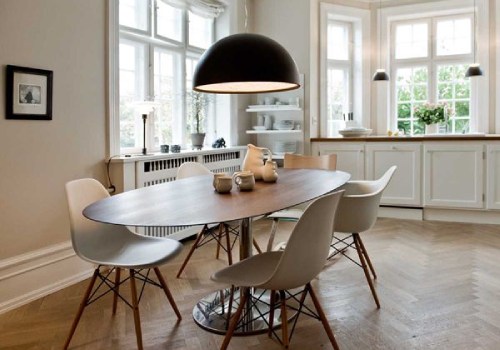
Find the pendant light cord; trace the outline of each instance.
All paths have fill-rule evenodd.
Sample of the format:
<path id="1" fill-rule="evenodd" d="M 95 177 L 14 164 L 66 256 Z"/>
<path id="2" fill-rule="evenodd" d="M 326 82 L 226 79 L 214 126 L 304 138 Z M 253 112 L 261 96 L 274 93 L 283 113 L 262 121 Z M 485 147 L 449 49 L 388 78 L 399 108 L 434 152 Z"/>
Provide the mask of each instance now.
<path id="1" fill-rule="evenodd" d="M 248 13 L 247 0 L 244 1 L 245 18 L 245 23 L 244 21 L 245 28 L 245 32 L 248 33 Z"/>
<path id="2" fill-rule="evenodd" d="M 473 29 L 474 33 L 474 46 L 473 51 L 474 49 L 473 56 L 473 60 L 474 60 L 473 64 L 476 64 L 476 60 L 477 42 L 476 23 L 476 0 L 474 0 L 474 4 L 473 13 L 474 14 L 473 19 L 474 25 Z"/>
<path id="3" fill-rule="evenodd" d="M 381 0 L 379 0 L 379 11 L 378 15 L 379 29 L 379 65 L 381 65 L 382 64 L 381 59 L 381 49 L 382 51 L 381 42 L 381 33 L 382 29 L 381 20 Z"/>

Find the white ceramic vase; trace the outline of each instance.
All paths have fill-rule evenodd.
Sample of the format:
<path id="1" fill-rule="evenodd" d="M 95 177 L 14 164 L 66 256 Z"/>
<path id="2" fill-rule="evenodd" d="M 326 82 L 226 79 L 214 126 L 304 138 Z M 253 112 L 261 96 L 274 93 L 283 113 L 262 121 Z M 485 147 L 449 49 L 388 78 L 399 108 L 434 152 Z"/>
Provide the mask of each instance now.
<path id="1" fill-rule="evenodd" d="M 439 124 L 437 123 L 433 123 L 435 124 L 431 124 L 425 125 L 425 133 L 426 135 L 437 134 L 439 133 Z"/>

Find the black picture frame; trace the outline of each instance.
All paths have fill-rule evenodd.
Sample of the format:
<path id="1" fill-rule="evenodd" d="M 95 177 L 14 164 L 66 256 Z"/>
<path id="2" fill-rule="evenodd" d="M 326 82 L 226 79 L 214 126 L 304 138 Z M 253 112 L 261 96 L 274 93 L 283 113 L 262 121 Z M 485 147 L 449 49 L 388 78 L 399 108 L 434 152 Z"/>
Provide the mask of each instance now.
<path id="1" fill-rule="evenodd" d="M 53 71 L 10 65 L 6 65 L 6 119 L 31 120 L 52 120 L 52 103 L 53 81 Z"/>

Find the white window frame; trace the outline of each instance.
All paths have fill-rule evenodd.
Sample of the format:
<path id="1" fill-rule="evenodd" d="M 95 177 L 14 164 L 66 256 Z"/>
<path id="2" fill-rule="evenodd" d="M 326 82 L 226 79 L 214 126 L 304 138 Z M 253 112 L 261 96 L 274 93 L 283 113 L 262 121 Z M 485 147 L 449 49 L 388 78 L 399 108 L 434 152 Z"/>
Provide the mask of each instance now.
<path id="1" fill-rule="evenodd" d="M 119 103 L 120 99 L 119 86 L 119 46 L 121 38 L 132 41 L 144 43 L 149 47 L 147 59 L 149 63 L 146 94 L 151 94 L 154 89 L 154 68 L 153 64 L 154 48 L 157 47 L 162 50 L 173 51 L 182 55 L 181 63 L 182 71 L 179 76 L 181 81 L 179 82 L 182 87 L 179 93 L 183 95 L 186 90 L 185 73 L 185 61 L 186 57 L 200 57 L 204 50 L 199 48 L 188 45 L 188 10 L 184 10 L 183 21 L 183 41 L 179 43 L 174 40 L 158 36 L 156 32 L 156 21 L 148 21 L 148 31 L 143 31 L 119 25 L 119 0 L 110 0 L 107 2 L 108 18 L 108 58 L 109 102 L 109 155 L 128 153 L 139 153 L 142 147 L 124 148 L 120 148 L 120 118 Z M 186 133 L 186 120 L 184 116 L 185 112 L 180 112 L 183 116 L 182 127 L 182 133 L 175 138 L 174 143 L 180 143 L 187 138 Z M 152 143 L 153 139 L 147 136 L 146 144 L 149 150 L 154 151 L 158 151 L 159 147 L 153 147 Z M 150 117 L 147 135 L 152 135 L 154 119 Z M 156 10 L 149 5 L 148 13 L 156 17 Z M 212 35 L 212 42 L 215 41 L 215 19 L 214 21 Z M 186 111 L 186 101 L 184 97 L 183 102 L 182 111 Z M 154 4 L 159 0 L 154 0 Z"/>
<path id="2" fill-rule="evenodd" d="M 489 0 L 476 0 L 476 34 L 477 38 L 476 45 L 476 60 L 480 63 L 484 73 L 483 77 L 471 78 L 471 95 L 476 96 L 471 99 L 471 115 L 477 116 L 470 125 L 470 132 L 490 132 L 491 125 L 489 115 Z M 382 59 L 386 66 L 390 66 L 390 55 L 389 46 L 391 25 L 392 21 L 410 20 L 419 18 L 460 14 L 473 12 L 472 3 L 467 0 L 448 0 L 437 2 L 408 5 L 384 8 L 381 15 Z M 391 67 L 391 79 L 390 84 L 377 84 L 377 107 L 378 115 L 383 116 L 377 120 L 376 129 L 377 134 L 386 134 L 387 130 L 394 130 L 396 126 L 393 95 L 395 90 L 394 67 Z"/>
<path id="3" fill-rule="evenodd" d="M 371 120 L 370 115 L 370 109 L 371 73 L 370 69 L 371 49 L 371 43 L 370 12 L 369 10 L 321 2 L 320 5 L 320 65 L 319 73 L 320 103 L 319 111 L 320 115 L 319 132 L 319 136 L 326 136 L 327 108 L 327 98 L 326 94 L 327 82 L 327 70 L 328 66 L 327 55 L 327 26 L 329 20 L 333 20 L 350 23 L 352 27 L 352 75 L 351 82 L 352 110 L 355 120 L 358 124 L 366 127 L 370 127 Z"/>

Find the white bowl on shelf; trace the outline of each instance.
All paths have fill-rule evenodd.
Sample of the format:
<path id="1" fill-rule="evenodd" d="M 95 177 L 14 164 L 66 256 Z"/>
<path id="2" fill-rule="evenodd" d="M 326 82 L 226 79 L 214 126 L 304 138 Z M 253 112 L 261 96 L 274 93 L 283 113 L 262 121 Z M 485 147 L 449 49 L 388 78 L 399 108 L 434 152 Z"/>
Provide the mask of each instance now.
<path id="1" fill-rule="evenodd" d="M 266 130 L 266 127 L 264 126 L 253 126 L 252 128 L 257 131 L 261 131 Z"/>
<path id="2" fill-rule="evenodd" d="M 358 137 L 367 136 L 371 134 L 372 133 L 372 129 L 360 128 L 345 128 L 347 129 L 339 130 L 339 134 L 343 136 L 344 137 Z"/>
<path id="3" fill-rule="evenodd" d="M 292 120 L 279 120 L 275 122 L 273 127 L 277 130 L 292 130 L 294 127 L 294 121 Z"/>
<path id="4" fill-rule="evenodd" d="M 286 153 L 295 153 L 297 149 L 297 141 L 289 141 L 276 140 L 274 143 L 273 154 L 282 155 Z"/>

